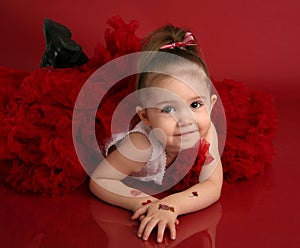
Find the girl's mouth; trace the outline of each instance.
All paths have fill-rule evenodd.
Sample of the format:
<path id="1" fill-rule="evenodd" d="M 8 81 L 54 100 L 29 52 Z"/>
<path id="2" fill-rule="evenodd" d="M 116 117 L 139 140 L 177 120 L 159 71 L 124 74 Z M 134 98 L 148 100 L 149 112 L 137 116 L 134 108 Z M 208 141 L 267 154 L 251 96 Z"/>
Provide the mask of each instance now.
<path id="1" fill-rule="evenodd" d="M 178 137 L 181 136 L 185 136 L 196 133 L 197 132 L 199 131 L 197 130 L 191 130 L 193 131 L 188 131 L 180 133 L 173 135 Z"/>

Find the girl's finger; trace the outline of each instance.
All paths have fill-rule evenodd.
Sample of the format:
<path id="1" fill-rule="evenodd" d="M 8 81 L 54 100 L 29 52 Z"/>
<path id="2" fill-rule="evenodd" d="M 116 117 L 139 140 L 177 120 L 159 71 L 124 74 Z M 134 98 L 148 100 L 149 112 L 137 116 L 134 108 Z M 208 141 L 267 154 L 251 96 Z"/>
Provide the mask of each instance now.
<path id="1" fill-rule="evenodd" d="M 157 242 L 160 243 L 163 241 L 164 232 L 166 227 L 166 226 L 165 222 L 161 222 L 163 221 L 159 222 L 158 227 L 157 238 Z"/>
<path id="2" fill-rule="evenodd" d="M 135 211 L 131 218 L 133 220 L 138 219 L 139 217 L 147 212 L 148 207 L 144 206 L 145 207 L 142 207 Z"/>
<path id="3" fill-rule="evenodd" d="M 175 240 L 176 238 L 176 228 L 174 224 L 175 223 L 168 223 L 168 227 L 170 232 L 170 239 Z"/>
<path id="4" fill-rule="evenodd" d="M 146 226 L 151 219 L 150 217 L 146 217 L 146 215 L 140 223 L 137 234 L 138 237 L 141 238 L 144 232 L 144 230 Z"/>
<path id="5" fill-rule="evenodd" d="M 143 234 L 142 236 L 143 240 L 148 240 L 148 239 L 150 235 L 150 234 L 156 225 L 157 225 L 158 221 L 157 219 L 150 219 L 147 223 L 145 227 L 144 226 Z"/>
<path id="6" fill-rule="evenodd" d="M 139 218 L 140 222 L 141 221 L 145 218 L 145 215 L 141 215 Z"/>

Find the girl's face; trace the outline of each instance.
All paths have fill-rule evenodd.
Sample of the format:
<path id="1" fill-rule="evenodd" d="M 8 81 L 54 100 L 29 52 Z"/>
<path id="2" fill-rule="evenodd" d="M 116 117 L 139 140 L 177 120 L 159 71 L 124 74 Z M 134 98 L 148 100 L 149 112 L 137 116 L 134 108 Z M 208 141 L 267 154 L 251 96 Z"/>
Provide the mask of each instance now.
<path id="1" fill-rule="evenodd" d="M 146 88 L 147 92 L 145 102 L 146 108 L 138 110 L 139 116 L 153 131 L 155 135 L 166 147 L 166 151 L 175 152 L 193 147 L 198 141 L 206 135 L 211 124 L 210 113 L 214 103 L 216 100 L 216 95 L 210 96 L 206 82 L 200 82 L 195 79 L 189 79 L 187 83 L 171 77 L 161 77 L 153 82 Z"/>

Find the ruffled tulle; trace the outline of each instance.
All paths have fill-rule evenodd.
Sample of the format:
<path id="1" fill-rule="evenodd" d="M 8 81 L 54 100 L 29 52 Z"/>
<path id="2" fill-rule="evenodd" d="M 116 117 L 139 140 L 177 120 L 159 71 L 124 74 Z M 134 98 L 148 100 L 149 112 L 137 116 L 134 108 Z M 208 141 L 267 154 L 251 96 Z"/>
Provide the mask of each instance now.
<path id="1" fill-rule="evenodd" d="M 274 147 L 272 142 L 275 134 L 277 123 L 275 108 L 272 95 L 249 90 L 249 89 L 244 83 L 231 80 L 225 80 L 221 82 L 213 82 L 222 100 L 226 114 L 227 128 L 226 142 L 222 156 L 222 160 L 224 175 L 225 179 L 229 182 L 235 182 L 244 179 L 249 179 L 256 175 L 262 175 L 266 166 L 270 165 L 275 154 Z"/>
<path id="2" fill-rule="evenodd" d="M 127 53 L 138 51 L 140 40 L 134 33 L 137 28 L 136 20 L 127 25 L 120 17 L 114 17 L 107 22 L 111 27 L 105 31 L 106 46 L 97 43 L 94 54 L 85 65 L 74 68 L 56 69 L 49 67 L 38 69 L 30 73 L 22 72 L 6 67 L 0 67 L 0 89 L 1 93 L 0 102 L 1 131 L 0 140 L 0 177 L 20 192 L 32 192 L 54 196 L 68 193 L 83 183 L 87 175 L 77 157 L 74 147 L 72 136 L 72 118 L 73 108 L 80 89 L 89 76 L 98 68 L 112 59 Z M 97 130 L 101 130 L 101 125 L 97 125 Z M 100 134 L 99 142 L 102 135 Z"/>
<path id="3" fill-rule="evenodd" d="M 0 125 L 1 130 L 0 141 L 0 173 L 2 179 L 20 192 L 32 192 L 49 195 L 60 195 L 70 192 L 83 183 L 87 175 L 77 157 L 74 147 L 72 136 L 72 113 L 76 98 L 82 86 L 88 77 L 98 68 L 112 59 L 129 53 L 138 51 L 141 39 L 134 34 L 138 26 L 136 20 L 127 24 L 119 17 L 114 17 L 107 22 L 111 26 L 105 32 L 106 46 L 97 43 L 94 54 L 85 65 L 74 68 L 56 69 L 49 67 L 38 69 L 32 72 L 23 72 L 0 66 L 0 116 L 1 120 Z M 262 174 L 265 167 L 271 163 L 274 152 L 272 141 L 275 131 L 276 118 L 273 101 L 270 95 L 250 91 L 243 83 L 226 80 L 222 82 L 214 82 L 225 108 L 227 123 L 227 133 L 226 142 L 222 158 L 225 179 L 232 182 Z M 110 126 L 111 118 L 115 108 L 122 99 L 134 90 L 133 80 L 128 78 L 123 80 L 111 89 L 103 99 L 97 114 L 95 123 L 98 142 L 101 147 L 110 136 Z M 201 162 L 183 179 L 181 185 L 174 186 L 174 190 L 180 190 L 197 181 L 203 163 Z"/>

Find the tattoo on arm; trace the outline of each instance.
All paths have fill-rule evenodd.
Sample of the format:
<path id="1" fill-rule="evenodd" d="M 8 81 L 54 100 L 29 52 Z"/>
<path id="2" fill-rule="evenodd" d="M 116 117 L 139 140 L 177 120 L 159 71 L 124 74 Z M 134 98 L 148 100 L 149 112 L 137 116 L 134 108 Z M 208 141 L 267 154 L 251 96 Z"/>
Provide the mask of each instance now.
<path id="1" fill-rule="evenodd" d="M 133 190 L 130 191 L 131 195 L 132 195 L 136 197 L 140 195 L 141 193 L 142 195 L 142 192 L 138 190 L 133 189 Z"/>
<path id="2" fill-rule="evenodd" d="M 152 201 L 151 200 L 147 200 L 147 201 L 141 203 L 141 205 L 145 206 L 146 205 L 150 203 L 152 203 Z"/>
<path id="3" fill-rule="evenodd" d="M 191 193 L 193 194 L 190 196 L 187 197 L 198 197 L 198 193 L 199 192 L 195 191 Z"/>

